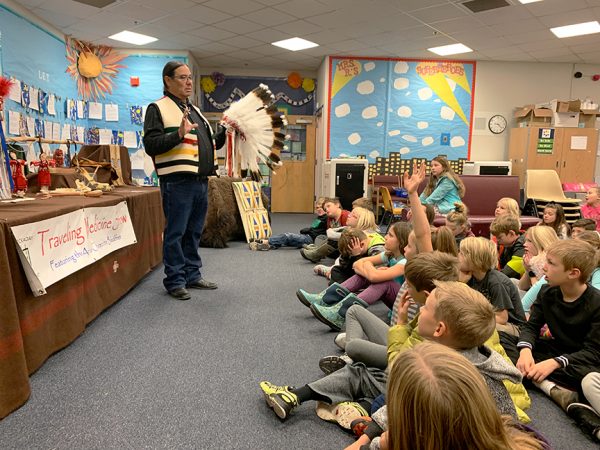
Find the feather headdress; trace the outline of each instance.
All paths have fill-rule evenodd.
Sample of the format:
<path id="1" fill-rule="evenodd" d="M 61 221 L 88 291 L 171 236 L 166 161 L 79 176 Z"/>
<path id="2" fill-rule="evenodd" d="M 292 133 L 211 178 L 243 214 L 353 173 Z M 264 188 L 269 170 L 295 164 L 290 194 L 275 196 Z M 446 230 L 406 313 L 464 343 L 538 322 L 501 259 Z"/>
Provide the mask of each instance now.
<path id="1" fill-rule="evenodd" d="M 9 79 L 4 77 L 0 77 L 0 98 L 2 98 L 7 97 L 10 92 L 12 85 L 14 84 L 12 80 Z"/>
<path id="2" fill-rule="evenodd" d="M 225 111 L 221 123 L 227 130 L 227 154 L 226 165 L 229 176 L 240 176 L 241 170 L 248 170 L 252 179 L 258 181 L 261 177 L 258 161 L 260 159 L 272 169 L 282 165 L 279 156 L 276 152 L 284 149 L 285 134 L 277 130 L 282 130 L 287 124 L 285 117 L 274 105 L 274 97 L 266 85 L 261 84 Z"/>

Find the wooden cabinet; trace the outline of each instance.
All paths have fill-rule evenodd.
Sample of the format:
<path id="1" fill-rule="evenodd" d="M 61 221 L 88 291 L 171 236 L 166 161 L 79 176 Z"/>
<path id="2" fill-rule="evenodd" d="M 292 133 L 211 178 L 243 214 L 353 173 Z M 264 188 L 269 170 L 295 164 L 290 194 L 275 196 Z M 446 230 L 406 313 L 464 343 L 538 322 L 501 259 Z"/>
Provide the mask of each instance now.
<path id="1" fill-rule="evenodd" d="M 528 127 L 526 128 L 512 128 L 510 135 L 508 158 L 512 163 L 512 174 L 519 176 L 520 185 L 522 189 L 525 179 L 525 171 L 529 169 L 537 169 L 556 170 L 562 183 L 571 182 L 582 182 L 594 180 L 596 155 L 598 140 L 598 130 L 591 128 L 560 128 Z"/>

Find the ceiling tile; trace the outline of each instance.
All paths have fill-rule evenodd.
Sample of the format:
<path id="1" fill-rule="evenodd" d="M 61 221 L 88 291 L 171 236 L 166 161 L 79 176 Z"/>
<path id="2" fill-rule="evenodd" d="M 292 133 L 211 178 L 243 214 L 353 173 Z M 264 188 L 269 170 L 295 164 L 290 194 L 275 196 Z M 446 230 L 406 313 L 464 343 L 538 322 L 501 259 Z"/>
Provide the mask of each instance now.
<path id="1" fill-rule="evenodd" d="M 492 25 L 504 23 L 509 24 L 516 21 L 534 18 L 532 13 L 528 9 L 521 5 L 522 6 L 512 6 L 504 7 L 488 11 L 477 13 L 477 19 L 488 25 Z"/>
<path id="2" fill-rule="evenodd" d="M 533 14 L 539 17 L 559 13 L 563 13 L 572 11 L 590 6 L 585 0 L 546 0 L 542 2 L 538 2 L 525 5 Z"/>
<path id="3" fill-rule="evenodd" d="M 106 8 L 102 9 L 69 0 L 47 0 L 40 4 L 38 8 L 50 11 L 56 14 L 68 14 L 68 15 L 80 18 L 86 18 L 107 9 Z"/>
<path id="4" fill-rule="evenodd" d="M 575 55 L 570 55 L 572 56 L 563 56 L 543 57 L 538 59 L 538 61 L 543 62 L 551 62 L 572 63 L 577 63 L 584 62 L 583 60 Z"/>
<path id="5" fill-rule="evenodd" d="M 255 0 L 255 1 L 264 5 L 270 6 L 274 6 L 283 3 L 285 3 L 286 0 Z"/>
<path id="6" fill-rule="evenodd" d="M 264 26 L 238 17 L 234 17 L 229 19 L 212 24 L 219 28 L 224 29 L 228 31 L 235 30 L 239 34 L 243 34 L 260 30 L 264 28 Z"/>
<path id="7" fill-rule="evenodd" d="M 154 23 L 150 24 L 144 24 L 134 27 L 130 28 L 130 31 L 134 31 L 134 32 L 148 35 L 154 37 L 158 39 L 165 39 L 170 37 L 177 33 L 171 28 L 165 26 L 161 26 Z"/>
<path id="8" fill-rule="evenodd" d="M 243 49 L 245 50 L 240 50 L 226 53 L 226 56 L 229 56 L 233 58 L 247 60 L 251 60 L 265 56 L 247 49 Z"/>
<path id="9" fill-rule="evenodd" d="M 207 52 L 211 52 L 217 54 L 222 54 L 224 53 L 238 50 L 240 48 L 230 45 L 228 45 L 222 42 L 214 42 L 203 45 L 202 49 Z"/>
<path id="10" fill-rule="evenodd" d="M 264 5 L 256 2 L 252 0 L 211 0 L 204 3 L 202 5 L 210 8 L 230 14 L 234 11 L 235 15 L 241 16 L 258 10 L 264 8 Z"/>
<path id="11" fill-rule="evenodd" d="M 244 19 L 246 19 L 260 24 L 269 27 L 286 23 L 296 20 L 296 18 L 284 13 L 274 9 L 270 8 L 265 8 L 260 10 L 256 11 L 243 15 Z"/>
<path id="12" fill-rule="evenodd" d="M 233 15 L 229 14 L 207 7 L 203 5 L 198 5 L 191 8 L 180 11 L 180 15 L 181 15 L 197 22 L 205 24 L 213 24 L 233 17 Z"/>
<path id="13" fill-rule="evenodd" d="M 531 56 L 537 59 L 543 58 L 556 57 L 562 57 L 573 58 L 575 55 L 569 49 L 565 48 L 558 48 L 556 49 L 551 49 L 539 50 L 527 51 Z"/>
<path id="14" fill-rule="evenodd" d="M 447 5 L 447 1 L 441 0 L 403 0 L 399 6 L 402 11 L 408 12 L 420 9 L 425 8 L 431 7 L 435 5 L 439 5 L 442 6 Z"/>
<path id="15" fill-rule="evenodd" d="M 385 31 L 393 31 L 418 27 L 423 25 L 420 21 L 404 13 L 397 13 L 395 14 L 390 14 L 380 18 L 375 22 L 368 22 L 367 28 L 367 32 L 363 33 L 363 29 L 361 27 L 361 32 L 354 34 L 373 34 Z M 368 33 L 369 30 L 373 30 L 373 33 Z"/>
<path id="16" fill-rule="evenodd" d="M 289 0 L 274 6 L 274 9 L 290 15 L 297 18 L 304 18 L 324 14 L 335 10 L 335 7 L 331 6 L 328 2 L 322 3 L 315 0 L 304 0 L 300 1 L 294 0 Z"/>
<path id="17" fill-rule="evenodd" d="M 595 44 L 584 44 L 569 46 L 568 48 L 574 53 L 578 54 L 595 52 L 599 50 L 599 47 L 597 43 L 593 43 Z"/>
<path id="18" fill-rule="evenodd" d="M 328 28 L 335 24 L 335 25 L 356 23 L 364 20 L 364 16 L 357 14 L 352 9 L 344 9 L 310 17 L 305 20 L 316 26 L 320 27 L 312 31 L 317 31 L 321 28 Z"/>
<path id="19" fill-rule="evenodd" d="M 514 44 L 521 44 L 525 43 L 534 42 L 546 41 L 557 38 L 548 30 L 539 30 L 526 33 L 514 34 L 508 34 L 504 36 L 506 40 Z"/>
<path id="20" fill-rule="evenodd" d="M 465 16 L 460 18 L 444 21 L 437 22 L 432 25 L 435 29 L 448 34 L 454 33 L 476 28 L 480 28 L 485 25 L 477 20 L 475 16 Z"/>
<path id="21" fill-rule="evenodd" d="M 199 22 L 187 19 L 187 18 L 181 15 L 177 14 L 178 15 L 171 15 L 160 19 L 151 23 L 161 26 L 170 28 L 174 31 L 179 32 L 184 32 L 195 29 L 199 28 Z"/>
<path id="22" fill-rule="evenodd" d="M 590 21 L 594 15 L 592 9 L 582 9 L 578 10 L 571 10 L 568 12 L 558 13 L 550 15 L 539 17 L 539 21 L 548 27 L 555 27 L 574 24 L 586 22 Z"/>
<path id="23" fill-rule="evenodd" d="M 347 39 L 348 35 L 344 32 L 337 32 L 334 30 L 322 30 L 322 31 L 315 33 L 303 36 L 306 39 L 319 44 L 322 45 Z"/>
<path id="24" fill-rule="evenodd" d="M 170 37 L 169 40 L 180 43 L 186 48 L 195 47 L 201 47 L 211 42 L 202 38 L 185 33 L 180 33 L 182 34 L 177 34 Z"/>
<path id="25" fill-rule="evenodd" d="M 40 5 L 46 1 L 47 0 L 21 0 L 17 2 L 30 10 Z"/>
<path id="26" fill-rule="evenodd" d="M 265 44 L 257 46 L 251 47 L 248 49 L 263 56 L 274 56 L 288 51 L 288 50 L 269 44 Z"/>
<path id="27" fill-rule="evenodd" d="M 452 4 L 446 4 L 417 10 L 410 13 L 410 15 L 426 23 L 430 23 L 453 19 L 459 18 L 467 16 L 467 12 L 459 8 Z"/>
<path id="28" fill-rule="evenodd" d="M 234 36 L 223 41 L 223 43 L 239 48 L 246 48 L 255 47 L 263 44 L 262 42 L 254 39 L 249 38 L 245 36 Z"/>
<path id="29" fill-rule="evenodd" d="M 171 13 L 179 11 L 182 9 L 189 8 L 195 6 L 196 4 L 195 2 L 188 0 L 170 0 L 167 2 L 163 0 L 137 0 L 134 2 L 128 2 L 139 4 L 151 8 L 160 9 Z"/>
<path id="30" fill-rule="evenodd" d="M 358 51 L 362 49 L 369 48 L 369 45 L 360 42 L 356 40 L 344 40 L 346 41 L 341 41 L 329 44 L 328 47 L 332 48 L 338 51 Z"/>
<path id="31" fill-rule="evenodd" d="M 279 25 L 271 28 L 288 33 L 294 36 L 303 37 L 309 34 L 322 30 L 322 27 L 308 22 L 303 20 L 298 20 L 284 25 Z"/>
<path id="32" fill-rule="evenodd" d="M 546 51 L 550 52 L 551 51 L 560 51 L 570 53 L 569 49 L 565 46 L 563 44 L 559 39 L 555 39 L 541 41 L 525 43 L 517 45 L 523 50 L 529 52 Z"/>
<path id="33" fill-rule="evenodd" d="M 201 37 L 210 41 L 221 41 L 236 35 L 229 31 L 208 25 L 202 25 L 201 27 L 185 32 L 191 35 Z"/>
<path id="34" fill-rule="evenodd" d="M 149 22 L 170 14 L 164 10 L 146 7 L 139 4 L 131 3 L 120 3 L 115 6 L 110 8 L 109 13 L 116 14 L 140 20 L 143 22 Z"/>
<path id="35" fill-rule="evenodd" d="M 588 64 L 593 63 L 595 64 L 600 63 L 600 52 L 593 52 L 591 53 L 587 53 L 581 54 L 578 56 Z"/>
<path id="36" fill-rule="evenodd" d="M 529 19 L 512 21 L 510 23 L 506 23 L 491 25 L 490 27 L 496 34 L 500 35 L 504 35 L 516 33 L 523 33 L 540 30 L 547 29 L 548 27 L 540 22 L 537 18 L 533 18 Z"/>
<path id="37" fill-rule="evenodd" d="M 264 28 L 254 32 L 244 34 L 250 38 L 255 39 L 264 43 L 269 43 L 291 38 L 295 36 L 288 33 L 278 30 L 271 28 Z"/>
<path id="38" fill-rule="evenodd" d="M 32 12 L 39 17 L 43 19 L 47 22 L 59 28 L 65 28 L 71 26 L 75 24 L 81 20 L 80 18 L 63 13 L 59 13 L 42 9 L 33 9 Z"/>

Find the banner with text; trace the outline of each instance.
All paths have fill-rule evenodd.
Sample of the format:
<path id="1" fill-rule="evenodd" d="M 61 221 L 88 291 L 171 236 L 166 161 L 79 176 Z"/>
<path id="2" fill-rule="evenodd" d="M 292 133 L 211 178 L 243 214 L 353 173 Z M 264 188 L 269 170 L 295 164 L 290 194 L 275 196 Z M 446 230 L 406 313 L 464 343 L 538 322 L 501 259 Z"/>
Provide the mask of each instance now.
<path id="1" fill-rule="evenodd" d="M 137 242 L 126 202 L 122 202 L 114 206 L 87 208 L 42 221 L 11 227 L 12 232 L 17 243 L 20 258 L 34 296 L 44 295 L 47 287 L 75 272 L 97 261 L 114 251 Z"/>

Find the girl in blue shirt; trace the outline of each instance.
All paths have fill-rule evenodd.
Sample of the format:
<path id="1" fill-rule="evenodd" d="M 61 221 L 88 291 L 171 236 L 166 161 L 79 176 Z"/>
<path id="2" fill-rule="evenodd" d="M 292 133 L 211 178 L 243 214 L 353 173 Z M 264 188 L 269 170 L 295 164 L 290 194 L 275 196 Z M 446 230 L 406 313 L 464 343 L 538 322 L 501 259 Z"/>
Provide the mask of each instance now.
<path id="1" fill-rule="evenodd" d="M 440 214 L 446 214 L 454 209 L 454 204 L 462 202 L 461 200 L 465 193 L 465 186 L 458 176 L 453 172 L 447 159 L 442 156 L 436 156 L 431 162 L 430 176 L 429 181 L 423 192 L 420 196 L 421 202 L 426 205 L 429 204 L 433 205 Z"/>

